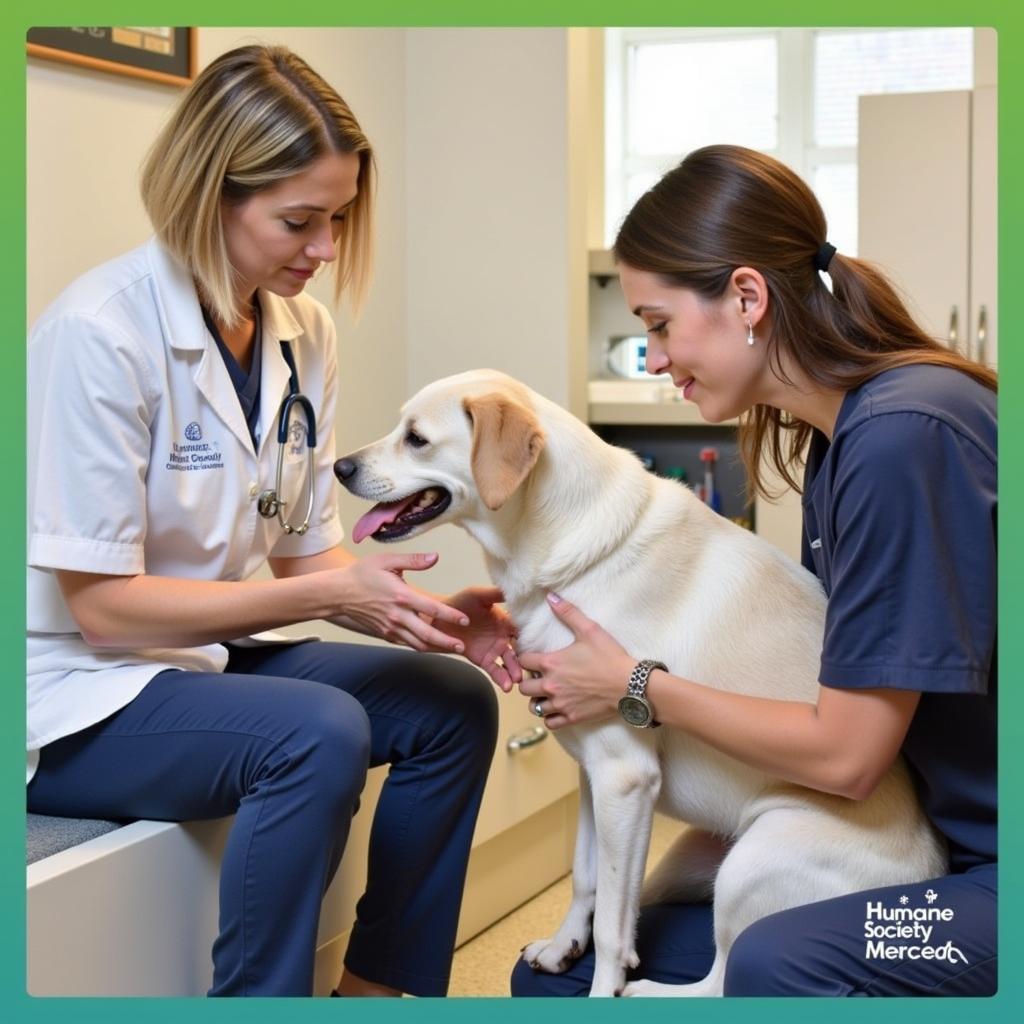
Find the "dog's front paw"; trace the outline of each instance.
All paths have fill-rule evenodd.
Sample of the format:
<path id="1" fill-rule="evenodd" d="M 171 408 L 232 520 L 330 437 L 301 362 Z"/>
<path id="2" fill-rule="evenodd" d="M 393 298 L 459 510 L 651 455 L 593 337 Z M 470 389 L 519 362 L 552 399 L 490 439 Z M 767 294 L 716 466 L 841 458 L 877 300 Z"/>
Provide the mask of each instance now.
<path id="1" fill-rule="evenodd" d="M 578 939 L 561 940 L 557 935 L 554 939 L 544 939 L 535 941 L 523 948 L 522 957 L 532 968 L 548 973 L 562 973 L 568 969 L 574 961 L 583 955 L 585 949 Z"/>

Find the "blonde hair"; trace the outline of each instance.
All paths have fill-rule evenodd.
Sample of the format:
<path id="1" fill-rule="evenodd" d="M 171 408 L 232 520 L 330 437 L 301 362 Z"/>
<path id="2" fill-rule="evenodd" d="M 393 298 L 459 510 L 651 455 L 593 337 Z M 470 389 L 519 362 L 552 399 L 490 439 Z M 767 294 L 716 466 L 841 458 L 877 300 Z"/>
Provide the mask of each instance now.
<path id="1" fill-rule="evenodd" d="M 141 197 L 159 240 L 195 277 L 203 297 L 219 320 L 234 325 L 243 311 L 235 307 L 235 271 L 228 256 L 221 215 L 221 203 L 243 203 L 254 194 L 308 167 L 313 161 L 331 152 L 359 155 L 358 194 L 342 223 L 337 241 L 334 298 L 337 303 L 345 292 L 356 310 L 365 298 L 371 274 L 373 242 L 372 217 L 376 172 L 372 149 L 346 102 L 309 65 L 285 47 L 253 46 L 234 49 L 211 62 L 191 85 L 146 156 L 141 175 Z"/>

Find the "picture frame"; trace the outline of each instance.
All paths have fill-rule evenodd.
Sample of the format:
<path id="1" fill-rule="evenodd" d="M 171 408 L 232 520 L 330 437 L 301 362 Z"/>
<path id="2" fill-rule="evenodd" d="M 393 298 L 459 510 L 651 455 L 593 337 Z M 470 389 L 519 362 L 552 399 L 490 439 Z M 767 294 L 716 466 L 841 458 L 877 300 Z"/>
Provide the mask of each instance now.
<path id="1" fill-rule="evenodd" d="M 27 52 L 29 56 L 58 61 L 176 86 L 187 86 L 195 78 L 197 59 L 197 31 L 195 27 L 35 27 L 27 30 Z"/>

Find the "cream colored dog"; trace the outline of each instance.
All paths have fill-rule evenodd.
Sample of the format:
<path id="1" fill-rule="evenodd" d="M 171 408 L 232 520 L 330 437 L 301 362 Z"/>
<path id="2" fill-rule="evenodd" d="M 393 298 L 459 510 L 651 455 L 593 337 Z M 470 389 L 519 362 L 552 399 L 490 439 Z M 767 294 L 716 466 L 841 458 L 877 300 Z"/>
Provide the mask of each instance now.
<path id="1" fill-rule="evenodd" d="M 336 463 L 336 473 L 351 493 L 380 503 L 357 523 L 352 539 L 403 540 L 445 521 L 461 525 L 483 546 L 492 580 L 503 590 L 524 650 L 553 651 L 573 639 L 552 613 L 544 596 L 554 590 L 604 626 L 635 656 L 664 661 L 672 672 L 719 689 L 815 704 L 826 600 L 817 579 L 771 545 L 709 510 L 684 485 L 650 475 L 630 452 L 608 445 L 567 412 L 502 373 L 475 371 L 434 382 L 410 399 L 392 433 Z M 673 728 L 635 729 L 617 719 L 560 729 L 556 737 L 581 766 L 581 805 L 573 872 L 573 900 L 555 937 L 529 944 L 523 957 L 540 970 L 560 972 L 587 947 L 592 919 L 596 961 L 591 995 L 721 995 L 726 958 L 736 936 L 757 919 L 780 910 L 865 889 L 924 880 L 946 873 L 945 850 L 919 808 L 904 763 L 898 762 L 868 799 L 854 802 L 773 779 Z M 635 925 L 640 903 L 704 900 L 713 896 L 716 956 L 708 977 L 690 986 L 669 986 L 641 981 L 625 985 L 626 969 L 636 966 Z M 641 889 L 654 809 L 690 824 Z"/>

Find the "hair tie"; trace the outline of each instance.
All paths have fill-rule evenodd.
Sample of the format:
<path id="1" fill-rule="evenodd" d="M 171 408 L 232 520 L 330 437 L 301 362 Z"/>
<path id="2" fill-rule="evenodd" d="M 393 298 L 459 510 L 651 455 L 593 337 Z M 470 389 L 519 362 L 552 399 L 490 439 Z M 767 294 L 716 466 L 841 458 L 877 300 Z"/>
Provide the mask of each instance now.
<path id="1" fill-rule="evenodd" d="M 815 256 L 814 263 L 816 270 L 820 272 L 827 272 L 833 256 L 836 252 L 836 247 L 825 241 L 818 250 Z"/>

